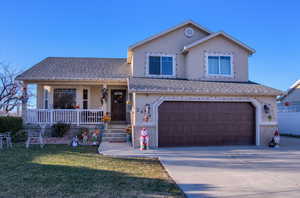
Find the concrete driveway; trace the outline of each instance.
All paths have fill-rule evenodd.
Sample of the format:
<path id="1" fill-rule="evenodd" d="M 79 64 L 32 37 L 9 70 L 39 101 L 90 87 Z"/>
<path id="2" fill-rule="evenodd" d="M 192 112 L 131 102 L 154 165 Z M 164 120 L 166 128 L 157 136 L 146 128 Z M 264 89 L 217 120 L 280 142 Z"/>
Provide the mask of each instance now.
<path id="1" fill-rule="evenodd" d="M 278 149 L 262 148 L 253 146 L 245 147 L 238 146 L 236 147 L 205 147 L 183 148 L 174 148 L 160 149 L 156 152 L 161 161 L 171 176 L 188 197 L 235 197 L 239 198 L 243 197 L 256 198 L 260 197 L 264 198 L 269 197 L 275 198 L 282 197 L 300 197 L 300 139 L 290 138 L 282 138 L 282 146 Z"/>

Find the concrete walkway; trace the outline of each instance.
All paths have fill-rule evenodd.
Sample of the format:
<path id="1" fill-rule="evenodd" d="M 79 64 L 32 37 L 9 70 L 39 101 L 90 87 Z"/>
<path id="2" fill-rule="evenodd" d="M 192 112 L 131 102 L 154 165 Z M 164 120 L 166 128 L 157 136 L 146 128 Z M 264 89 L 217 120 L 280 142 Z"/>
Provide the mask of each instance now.
<path id="1" fill-rule="evenodd" d="M 102 153 L 116 156 L 149 157 L 158 157 L 170 175 L 189 198 L 202 197 L 232 197 L 263 198 L 270 197 L 274 198 L 285 197 L 300 197 L 300 139 L 290 138 L 282 138 L 282 146 L 278 149 L 272 149 L 265 147 L 248 146 L 204 147 L 170 148 L 146 151 L 146 152 L 132 149 L 127 145 L 111 145 Z"/>
<path id="2" fill-rule="evenodd" d="M 103 142 L 100 146 L 98 150 L 101 154 L 109 156 L 122 157 L 157 157 L 156 152 L 157 154 L 157 150 L 150 150 L 140 151 L 139 149 L 135 149 L 132 147 L 127 143 L 117 143 Z"/>

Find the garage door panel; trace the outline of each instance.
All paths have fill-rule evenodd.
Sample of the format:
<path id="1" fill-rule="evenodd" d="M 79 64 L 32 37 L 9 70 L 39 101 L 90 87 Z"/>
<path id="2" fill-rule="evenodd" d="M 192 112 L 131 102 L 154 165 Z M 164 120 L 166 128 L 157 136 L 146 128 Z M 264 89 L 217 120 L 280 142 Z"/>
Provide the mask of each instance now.
<path id="1" fill-rule="evenodd" d="M 161 104 L 158 110 L 159 116 L 158 126 L 159 134 L 159 146 L 182 146 L 233 145 L 254 144 L 255 140 L 255 108 L 249 103 L 223 102 L 173 102 L 165 102 Z"/>

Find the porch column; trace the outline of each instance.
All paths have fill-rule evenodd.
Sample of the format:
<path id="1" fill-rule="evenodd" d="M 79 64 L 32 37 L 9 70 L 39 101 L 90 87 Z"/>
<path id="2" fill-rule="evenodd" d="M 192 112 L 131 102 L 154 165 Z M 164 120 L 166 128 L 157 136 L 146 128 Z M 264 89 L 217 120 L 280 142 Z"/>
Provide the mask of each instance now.
<path id="1" fill-rule="evenodd" d="M 22 97 L 22 117 L 25 124 L 27 121 L 27 109 L 28 95 L 27 91 L 28 87 L 28 84 L 25 82 L 23 82 Z"/>
<path id="2" fill-rule="evenodd" d="M 108 105 L 107 107 L 108 103 L 107 101 L 108 99 L 107 97 L 107 100 L 103 100 L 103 112 L 105 115 L 108 110 Z M 107 84 L 103 84 L 103 89 L 107 89 Z"/>

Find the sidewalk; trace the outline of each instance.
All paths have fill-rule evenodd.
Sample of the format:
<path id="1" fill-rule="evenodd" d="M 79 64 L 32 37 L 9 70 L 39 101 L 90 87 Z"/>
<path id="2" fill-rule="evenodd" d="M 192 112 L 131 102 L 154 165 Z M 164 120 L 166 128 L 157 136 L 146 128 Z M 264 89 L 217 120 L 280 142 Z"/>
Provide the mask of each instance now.
<path id="1" fill-rule="evenodd" d="M 101 153 L 102 154 L 107 156 L 122 157 L 146 157 L 155 158 L 157 157 L 157 153 L 156 150 L 150 150 L 140 151 L 139 149 L 135 149 L 132 147 L 127 143 L 117 143 L 103 142 L 98 149 Z"/>

